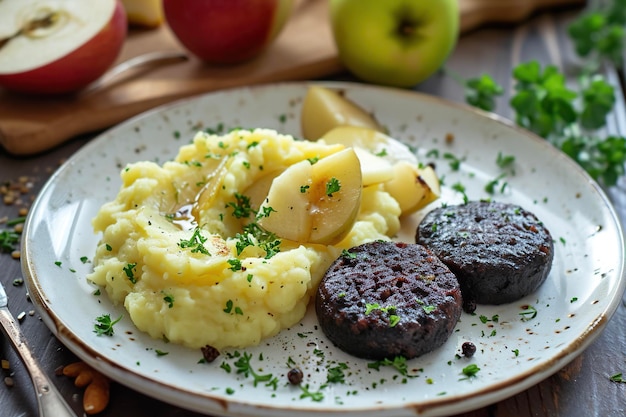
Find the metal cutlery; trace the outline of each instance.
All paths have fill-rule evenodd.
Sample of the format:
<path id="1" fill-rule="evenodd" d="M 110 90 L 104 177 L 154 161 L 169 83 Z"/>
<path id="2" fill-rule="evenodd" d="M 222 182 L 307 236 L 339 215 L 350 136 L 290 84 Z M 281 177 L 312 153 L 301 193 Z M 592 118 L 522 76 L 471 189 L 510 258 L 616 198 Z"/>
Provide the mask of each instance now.
<path id="1" fill-rule="evenodd" d="M 8 298 L 3 285 L 0 281 L 0 324 L 7 335 L 11 343 L 20 356 L 30 375 L 36 392 L 40 417 L 76 417 L 76 415 L 43 371 L 35 357 L 34 357 L 16 320 L 12 315 L 8 308 Z"/>

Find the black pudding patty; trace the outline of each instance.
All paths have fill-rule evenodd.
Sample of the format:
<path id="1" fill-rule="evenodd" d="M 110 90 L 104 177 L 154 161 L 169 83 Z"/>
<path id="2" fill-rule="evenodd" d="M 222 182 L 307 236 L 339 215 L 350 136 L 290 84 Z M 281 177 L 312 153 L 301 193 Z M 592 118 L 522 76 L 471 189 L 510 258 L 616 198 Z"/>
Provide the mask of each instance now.
<path id="1" fill-rule="evenodd" d="M 553 241 L 549 232 L 534 214 L 516 205 L 497 202 L 477 202 L 437 208 L 428 213 L 418 226 L 416 234 L 416 242 L 427 247 L 450 268 L 457 277 L 466 303 L 473 301 L 480 304 L 501 304 L 515 301 L 535 291 L 546 279 L 550 270 L 554 254 Z"/>
<path id="2" fill-rule="evenodd" d="M 402 356 L 408 359 L 422 355 L 440 346 L 449 338 L 460 316 L 462 309 L 462 299 L 458 281 L 449 269 L 427 249 L 420 245 L 378 241 L 360 245 L 345 252 L 329 267 L 318 288 L 315 305 L 320 326 L 328 338 L 343 351 L 358 357 L 377 360 Z"/>

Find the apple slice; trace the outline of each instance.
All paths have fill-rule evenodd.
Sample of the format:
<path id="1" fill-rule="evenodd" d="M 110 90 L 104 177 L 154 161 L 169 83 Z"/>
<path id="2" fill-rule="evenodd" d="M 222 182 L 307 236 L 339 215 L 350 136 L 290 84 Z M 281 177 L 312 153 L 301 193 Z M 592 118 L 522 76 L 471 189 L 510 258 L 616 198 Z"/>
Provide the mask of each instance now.
<path id="1" fill-rule="evenodd" d="M 19 1 L 0 1 L 0 85 L 15 91 L 39 94 L 55 94 L 72 92 L 84 87 L 101 76 L 115 61 L 123 45 L 127 31 L 127 17 L 119 0 L 80 1 L 21 0 Z"/>
<path id="2" fill-rule="evenodd" d="M 260 219 L 259 224 L 264 228 L 282 238 L 302 243 L 311 243 L 332 245 L 339 242 L 348 234 L 356 220 L 360 207 L 362 188 L 361 172 L 359 159 L 352 148 L 348 148 L 321 159 L 313 165 L 308 161 L 302 161 L 291 166 L 274 179 L 266 199 L 259 210 L 263 212 L 272 209 L 269 215 Z"/>
<path id="3" fill-rule="evenodd" d="M 282 238 L 299 242 L 308 242 L 312 223 L 312 219 L 309 211 L 310 207 L 309 196 L 304 187 L 310 187 L 312 172 L 312 165 L 307 159 L 291 166 L 273 180 L 266 198 L 261 205 L 259 213 L 267 212 L 271 208 L 270 214 L 258 220 L 260 226 Z"/>
<path id="4" fill-rule="evenodd" d="M 307 93 L 304 99 L 301 114 L 301 127 L 303 136 L 307 139 L 312 140 L 316 140 L 320 138 L 334 127 L 347 125 L 368 127 L 372 129 L 382 131 L 384 130 L 370 114 L 353 102 L 347 99 L 337 91 L 321 86 L 313 85 L 308 88 Z"/>
<path id="5" fill-rule="evenodd" d="M 258 179 L 247 188 L 244 190 L 243 194 L 249 198 L 250 202 L 250 208 L 255 211 L 258 211 L 263 202 L 267 197 L 272 184 L 275 178 L 281 174 L 286 168 L 278 169 L 264 175 Z"/>
<path id="6" fill-rule="evenodd" d="M 212 206 L 225 177 L 232 162 L 232 158 L 227 157 L 223 157 L 220 159 L 214 159 L 215 168 L 208 175 L 202 188 L 196 197 L 191 210 L 192 215 L 199 223 L 200 219 L 200 212 L 205 209 Z"/>
<path id="7" fill-rule="evenodd" d="M 417 165 L 418 159 L 408 146 L 385 134 L 367 127 L 351 126 L 339 126 L 330 130 L 321 138 L 328 144 L 338 144 L 354 148 L 361 161 L 362 174 L 364 186 L 387 181 L 395 175 L 392 165 L 399 161 L 404 161 Z"/>
<path id="8" fill-rule="evenodd" d="M 363 186 L 365 187 L 371 185 L 382 183 L 392 179 L 394 175 L 393 167 L 392 164 L 367 150 L 359 147 L 353 147 L 354 150 L 358 157 L 360 162 Z"/>
<path id="9" fill-rule="evenodd" d="M 405 161 L 399 161 L 393 167 L 394 171 L 394 175 L 393 179 L 384 183 L 384 188 L 392 197 L 398 201 L 401 209 L 402 215 L 410 214 L 416 211 L 439 198 L 441 194 L 439 179 L 432 167 L 428 166 L 421 168 L 414 164 L 409 163 Z"/>
<path id="10" fill-rule="evenodd" d="M 396 139 L 369 127 L 355 126 L 338 126 L 324 134 L 322 138 L 328 144 L 341 144 L 347 147 L 351 146 L 366 149 L 371 153 L 384 159 L 393 164 L 399 161 L 405 161 L 417 165 L 418 163 L 417 157 L 409 147 Z"/>

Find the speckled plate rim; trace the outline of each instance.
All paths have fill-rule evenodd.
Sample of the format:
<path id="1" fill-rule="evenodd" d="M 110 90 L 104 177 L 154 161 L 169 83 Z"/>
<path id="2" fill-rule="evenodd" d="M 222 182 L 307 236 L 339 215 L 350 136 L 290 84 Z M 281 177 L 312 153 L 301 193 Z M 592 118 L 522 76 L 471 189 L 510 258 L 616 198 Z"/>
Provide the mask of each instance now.
<path id="1" fill-rule="evenodd" d="M 524 390 L 553 374 L 579 354 L 597 337 L 617 308 L 626 287 L 623 256 L 619 257 L 612 269 L 611 291 L 602 302 L 602 312 L 590 318 L 587 328 L 548 358 L 520 373 L 494 384 L 459 395 L 453 395 L 421 401 L 407 401 L 392 405 L 339 407 L 313 404 L 278 408 L 270 401 L 248 401 L 239 396 L 231 397 L 211 393 L 199 394 L 169 383 L 160 376 L 152 377 L 144 375 L 111 359 L 107 353 L 93 346 L 71 330 L 72 324 L 59 318 L 52 306 L 42 278 L 50 266 L 42 266 L 35 254 L 37 250 L 31 236 L 49 201 L 45 200 L 63 175 L 82 159 L 93 159 L 105 142 L 130 127 L 175 111 L 182 106 L 191 105 L 201 100 L 211 100 L 245 91 L 250 91 L 253 97 L 259 92 L 266 93 L 283 89 L 303 92 L 309 83 L 282 83 L 278 84 L 231 89 L 183 100 L 154 109 L 131 119 L 107 131 L 86 145 L 61 166 L 43 188 L 33 205 L 26 222 L 22 250 L 22 267 L 31 298 L 45 323 L 58 338 L 80 358 L 113 379 L 148 395 L 194 411 L 227 416 L 249 415 L 260 416 L 300 415 L 304 416 L 352 414 L 362 416 L 447 415 L 471 410 L 501 400 Z M 604 227 L 611 229 L 617 253 L 624 253 L 623 232 L 618 218 L 604 191 L 578 166 L 543 140 L 517 127 L 511 122 L 501 117 L 442 99 L 415 92 L 349 83 L 324 83 L 329 86 L 351 92 L 361 91 L 383 95 L 391 99 L 399 97 L 477 117 L 490 126 L 497 125 L 499 130 L 513 132 L 547 153 L 566 168 L 604 210 Z"/>

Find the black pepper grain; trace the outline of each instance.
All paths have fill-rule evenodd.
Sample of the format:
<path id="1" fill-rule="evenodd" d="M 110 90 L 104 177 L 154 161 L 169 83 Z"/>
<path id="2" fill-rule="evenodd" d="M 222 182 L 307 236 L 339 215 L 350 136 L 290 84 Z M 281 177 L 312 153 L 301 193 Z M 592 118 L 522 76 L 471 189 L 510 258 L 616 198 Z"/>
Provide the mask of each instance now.
<path id="1" fill-rule="evenodd" d="M 475 354 L 476 350 L 476 346 L 471 342 L 464 342 L 461 347 L 462 352 L 465 357 L 469 358 L 473 356 Z"/>
<path id="2" fill-rule="evenodd" d="M 289 382 L 293 385 L 298 385 L 302 382 L 303 378 L 303 373 L 298 367 L 290 369 L 290 370 L 287 375 Z"/>
<path id="3" fill-rule="evenodd" d="M 220 353 L 217 349 L 212 346 L 208 345 L 202 347 L 201 350 L 204 359 L 207 363 L 211 363 L 212 362 L 220 355 Z"/>

